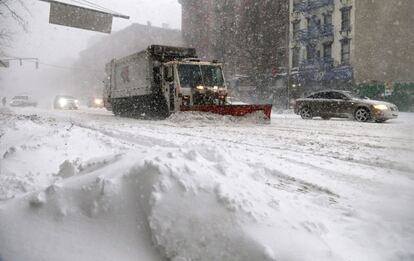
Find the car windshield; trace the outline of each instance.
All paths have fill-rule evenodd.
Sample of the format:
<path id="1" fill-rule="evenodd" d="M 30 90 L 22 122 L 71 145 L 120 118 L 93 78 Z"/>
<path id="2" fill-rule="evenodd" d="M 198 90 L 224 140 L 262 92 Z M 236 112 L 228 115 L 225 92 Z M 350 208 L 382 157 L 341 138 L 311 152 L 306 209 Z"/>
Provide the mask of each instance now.
<path id="1" fill-rule="evenodd" d="M 369 98 L 363 95 L 357 93 L 351 92 L 343 92 L 345 95 L 351 98 L 356 99 L 369 99 Z"/>
<path id="2" fill-rule="evenodd" d="M 180 83 L 182 87 L 190 87 L 194 88 L 198 85 L 213 86 L 224 86 L 224 80 L 222 70 L 220 66 L 214 65 L 199 65 L 185 64 L 181 64 L 177 66 L 179 75 Z"/>

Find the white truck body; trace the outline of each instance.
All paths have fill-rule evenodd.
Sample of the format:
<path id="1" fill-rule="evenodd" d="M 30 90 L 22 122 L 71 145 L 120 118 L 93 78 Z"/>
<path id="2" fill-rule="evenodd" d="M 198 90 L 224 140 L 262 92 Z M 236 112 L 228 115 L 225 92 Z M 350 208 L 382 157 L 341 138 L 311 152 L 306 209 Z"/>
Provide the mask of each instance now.
<path id="1" fill-rule="evenodd" d="M 137 96 L 150 95 L 152 91 L 151 88 L 152 83 L 151 80 L 152 73 L 150 69 L 150 64 L 151 64 L 146 51 L 143 51 L 111 62 L 111 66 L 107 66 L 107 74 L 111 75 L 110 92 L 110 96 L 113 98 L 119 98 Z"/>

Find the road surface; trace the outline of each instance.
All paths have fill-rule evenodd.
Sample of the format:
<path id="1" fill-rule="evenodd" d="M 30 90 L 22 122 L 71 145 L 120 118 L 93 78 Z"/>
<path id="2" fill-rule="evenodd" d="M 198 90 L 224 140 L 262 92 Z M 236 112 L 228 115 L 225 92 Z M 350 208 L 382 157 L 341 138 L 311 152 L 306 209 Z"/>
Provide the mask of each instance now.
<path id="1" fill-rule="evenodd" d="M 414 114 L 402 113 L 399 118 L 383 124 L 363 123 L 340 119 L 327 121 L 317 119 L 306 121 L 293 114 L 273 114 L 270 124 L 252 118 L 244 119 L 206 114 L 179 113 L 163 121 L 149 121 L 115 117 L 105 110 L 95 109 L 82 109 L 78 111 L 56 111 L 41 109 L 1 109 L 0 114 L 0 152 L 2 156 L 0 170 L 0 206 L 7 208 L 24 196 L 57 183 L 65 184 L 66 180 L 89 175 L 109 166 L 120 158 L 133 157 L 138 160 L 154 154 L 154 162 L 164 163 L 172 159 L 172 173 L 178 160 L 187 162 L 179 174 L 184 187 L 193 182 L 203 182 L 203 178 L 211 174 L 216 185 L 212 191 L 223 204 L 236 213 L 243 213 L 251 218 L 254 225 L 243 225 L 242 229 L 248 239 L 264 247 L 264 252 L 269 260 L 301 260 L 310 252 L 316 260 L 412 260 L 414 256 L 414 211 L 411 206 L 414 199 Z M 165 233 L 158 243 L 168 250 L 163 256 L 171 259 L 176 255 L 185 258 L 196 258 L 197 247 L 190 244 L 186 248 L 167 239 L 181 237 L 189 242 L 191 238 L 173 232 Z M 25 239 L 23 235 L 15 235 L 7 246 L 0 246 L 0 255 L 15 257 L 12 250 Z M 298 237 L 290 243 L 285 242 L 286 238 L 272 240 L 278 236 L 292 236 L 293 230 Z M 0 229 L 0 242 L 7 239 L 9 230 Z M 38 258 L 47 258 L 48 253 L 38 252 Z M 128 258 L 135 258 L 140 254 L 132 253 Z M 202 177 L 196 175 L 204 170 L 206 174 Z M 209 190 L 198 184 L 193 186 L 198 188 Z M 84 260 L 91 256 L 86 251 Z M 253 249 L 248 256 L 254 258 Z M 188 171 L 188 176 L 181 173 Z M 20 214 L 16 211 L 14 218 Z"/>

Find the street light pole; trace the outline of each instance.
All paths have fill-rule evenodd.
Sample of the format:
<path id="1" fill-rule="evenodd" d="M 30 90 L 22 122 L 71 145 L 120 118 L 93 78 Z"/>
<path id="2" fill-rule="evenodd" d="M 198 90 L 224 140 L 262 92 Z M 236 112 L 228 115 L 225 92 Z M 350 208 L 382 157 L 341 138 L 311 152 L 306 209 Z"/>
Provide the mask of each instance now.
<path id="1" fill-rule="evenodd" d="M 286 79 L 287 87 L 287 99 L 286 108 L 289 109 L 290 107 L 290 81 L 291 76 L 290 57 L 290 34 L 291 18 L 290 9 L 291 9 L 290 5 L 290 1 L 288 1 L 288 16 L 289 14 L 288 22 L 288 26 L 286 32 L 286 59 L 287 77 L 287 81 Z"/>

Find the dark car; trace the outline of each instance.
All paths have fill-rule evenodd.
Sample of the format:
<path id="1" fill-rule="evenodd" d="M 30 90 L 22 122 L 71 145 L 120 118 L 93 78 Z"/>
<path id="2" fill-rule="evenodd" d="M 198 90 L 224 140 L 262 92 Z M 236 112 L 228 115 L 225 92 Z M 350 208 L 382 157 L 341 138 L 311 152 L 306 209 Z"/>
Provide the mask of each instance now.
<path id="1" fill-rule="evenodd" d="M 54 109 L 62 109 L 77 110 L 79 107 L 78 101 L 75 97 L 64 95 L 59 95 L 55 97 L 54 102 Z"/>
<path id="2" fill-rule="evenodd" d="M 32 100 L 27 96 L 14 96 L 10 102 L 10 106 L 15 107 L 35 107 L 37 106 L 37 102 Z"/>
<path id="3" fill-rule="evenodd" d="M 321 117 L 326 120 L 332 118 L 351 118 L 361 122 L 373 121 L 378 122 L 385 122 L 386 120 L 393 119 L 398 117 L 398 109 L 396 105 L 381 101 L 371 100 L 365 97 L 362 97 L 351 92 L 345 91 L 333 91 L 323 91 L 315 93 L 305 98 L 296 100 L 295 107 L 295 113 L 300 115 L 304 119 L 311 119 L 314 117 Z"/>

